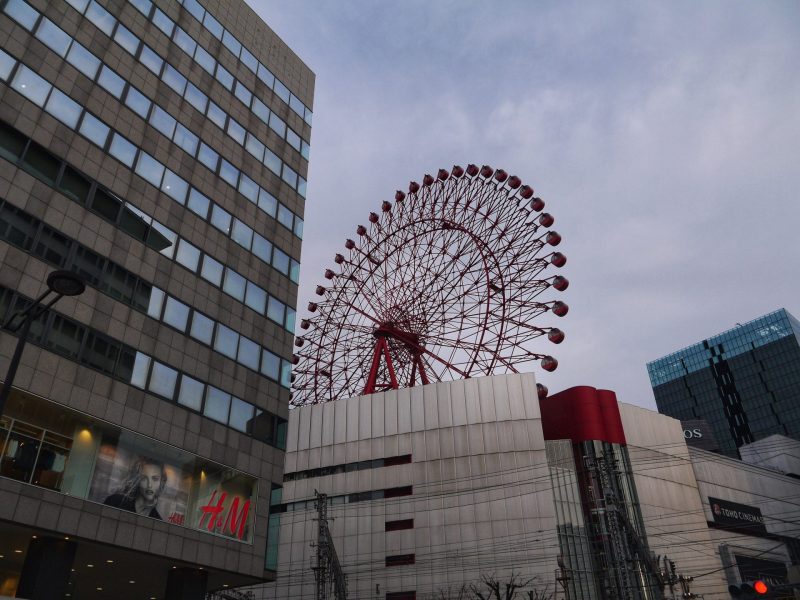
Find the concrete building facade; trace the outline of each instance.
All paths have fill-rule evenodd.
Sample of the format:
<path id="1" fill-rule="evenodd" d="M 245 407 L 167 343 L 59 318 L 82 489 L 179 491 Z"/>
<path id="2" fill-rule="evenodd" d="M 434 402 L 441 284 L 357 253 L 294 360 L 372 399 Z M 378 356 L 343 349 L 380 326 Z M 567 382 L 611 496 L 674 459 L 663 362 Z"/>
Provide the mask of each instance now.
<path id="1" fill-rule="evenodd" d="M 273 484 L 282 482 L 295 313 L 310 140 L 314 74 L 243 1 L 152 0 L 2 0 L 0 6 L 0 317 L 4 322 L 42 294 L 49 271 L 72 270 L 88 282 L 85 294 L 63 299 L 33 326 L 0 427 L 0 594 L 29 598 L 201 598 L 205 592 L 274 578 L 274 551 L 268 552 L 268 513 Z M 19 338 L 11 331 L 0 331 L 0 378 L 5 373 Z"/>

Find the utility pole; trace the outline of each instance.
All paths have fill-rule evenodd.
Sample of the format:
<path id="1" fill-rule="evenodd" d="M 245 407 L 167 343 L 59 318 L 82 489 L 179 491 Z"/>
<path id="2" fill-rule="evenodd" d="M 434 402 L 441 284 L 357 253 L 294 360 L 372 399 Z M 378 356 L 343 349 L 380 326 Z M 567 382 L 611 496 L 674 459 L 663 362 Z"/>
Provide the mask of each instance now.
<path id="1" fill-rule="evenodd" d="M 328 527 L 327 508 L 327 495 L 319 493 L 315 490 L 318 527 L 317 531 L 316 554 L 316 567 L 313 567 L 316 583 L 316 600 L 328 600 L 331 587 L 333 588 L 333 600 L 347 600 L 347 585 L 346 576 L 341 568 L 332 538 Z"/>
<path id="2" fill-rule="evenodd" d="M 678 582 L 680 583 L 682 590 L 682 598 L 688 600 L 690 599 L 701 598 L 704 596 L 695 594 L 690 591 L 690 586 L 693 581 L 693 577 L 680 575 L 678 578 Z"/>

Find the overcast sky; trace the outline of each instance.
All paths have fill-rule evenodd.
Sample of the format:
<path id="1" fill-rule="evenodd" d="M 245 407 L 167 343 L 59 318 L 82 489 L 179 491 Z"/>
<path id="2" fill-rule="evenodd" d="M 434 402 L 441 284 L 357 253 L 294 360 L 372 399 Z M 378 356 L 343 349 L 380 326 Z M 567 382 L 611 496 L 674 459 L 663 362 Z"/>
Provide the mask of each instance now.
<path id="1" fill-rule="evenodd" d="M 800 2 L 551 2 L 248 0 L 267 23 L 317 73 L 299 310 L 302 316 L 311 292 L 357 225 L 410 180 L 456 164 L 489 164 L 519 175 L 547 202 L 569 261 L 563 271 L 572 284 L 563 297 L 572 310 L 564 320 L 546 316 L 541 323 L 564 328 L 567 339 L 557 348 L 543 340 L 538 350 L 553 353 L 561 363 L 555 374 L 537 369 L 537 378 L 553 392 L 578 384 L 615 390 L 622 401 L 655 408 L 645 363 L 781 306 L 800 317 L 800 76 Z"/>

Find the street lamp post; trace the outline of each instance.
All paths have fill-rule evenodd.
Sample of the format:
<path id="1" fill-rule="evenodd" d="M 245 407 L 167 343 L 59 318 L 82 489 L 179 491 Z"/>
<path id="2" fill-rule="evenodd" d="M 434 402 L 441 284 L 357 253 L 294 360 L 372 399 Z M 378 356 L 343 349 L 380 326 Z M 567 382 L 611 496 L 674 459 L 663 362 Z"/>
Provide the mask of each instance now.
<path id="1" fill-rule="evenodd" d="M 79 276 L 69 271 L 58 270 L 50 273 L 46 281 L 48 289 L 37 298 L 25 310 L 14 313 L 3 324 L 1 328 L 13 332 L 18 332 L 18 341 L 0 392 L 0 416 L 3 415 L 4 407 L 11 390 L 32 323 L 47 311 L 63 296 L 76 296 L 82 294 L 85 290 L 85 283 Z M 52 294 L 56 295 L 45 304 L 40 304 Z"/>

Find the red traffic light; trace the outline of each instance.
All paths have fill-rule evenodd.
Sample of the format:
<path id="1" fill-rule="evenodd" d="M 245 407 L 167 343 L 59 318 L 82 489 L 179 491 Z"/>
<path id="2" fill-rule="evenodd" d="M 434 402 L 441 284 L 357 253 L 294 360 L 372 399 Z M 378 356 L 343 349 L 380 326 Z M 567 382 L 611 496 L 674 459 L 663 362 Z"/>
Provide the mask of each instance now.
<path id="1" fill-rule="evenodd" d="M 770 590 L 765 582 L 761 580 L 756 580 L 752 585 L 753 589 L 757 594 L 762 595 L 766 594 Z"/>

